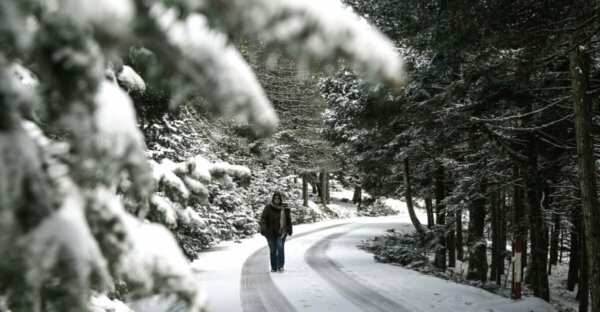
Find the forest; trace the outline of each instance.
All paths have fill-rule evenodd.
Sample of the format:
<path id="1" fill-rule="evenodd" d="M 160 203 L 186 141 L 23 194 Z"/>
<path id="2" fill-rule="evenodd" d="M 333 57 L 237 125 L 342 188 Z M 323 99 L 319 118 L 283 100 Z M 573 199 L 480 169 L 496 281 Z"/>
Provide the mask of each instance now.
<path id="1" fill-rule="evenodd" d="M 308 304 L 287 294 L 270 298 L 317 273 L 332 305 L 330 311 L 476 311 L 495 306 L 500 311 L 600 311 L 600 212 L 597 183 L 600 136 L 600 0 L 557 1 L 337 0 L 0 0 L 0 312 L 43 311 L 219 311 L 219 297 L 237 304 L 227 310 L 268 311 L 324 310 L 318 298 Z M 345 285 L 361 281 L 341 271 L 359 253 L 366 261 L 360 270 L 377 274 L 390 262 L 402 267 L 395 274 L 425 293 L 430 282 L 413 279 L 408 270 L 476 288 L 476 305 L 466 310 L 446 301 L 427 307 L 423 305 L 432 298 L 405 299 L 399 288 L 387 295 L 368 283 L 344 289 Z M 295 233 L 289 239 L 287 272 L 279 278 L 252 273 L 266 261 L 267 249 L 258 246 L 261 214 L 276 190 L 290 207 Z M 231 259 L 233 291 L 210 285 L 211 252 L 220 248 L 225 252 L 248 252 L 237 260 Z M 524 301 L 514 300 L 515 275 L 522 276 Z M 365 236 L 354 243 L 342 241 L 354 229 Z M 499 297 L 489 301 L 477 292 L 482 289 Z M 335 265 L 327 261 L 332 254 L 340 254 Z M 326 232 L 337 227 L 346 232 Z"/>

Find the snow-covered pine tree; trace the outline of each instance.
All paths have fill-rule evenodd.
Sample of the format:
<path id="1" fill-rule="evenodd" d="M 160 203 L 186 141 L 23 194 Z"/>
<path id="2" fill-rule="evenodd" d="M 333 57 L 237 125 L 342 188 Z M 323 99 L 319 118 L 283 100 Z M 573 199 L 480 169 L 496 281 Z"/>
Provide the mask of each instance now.
<path id="1" fill-rule="evenodd" d="M 299 64 L 281 51 L 277 54 L 266 50 L 264 45 L 257 42 L 248 41 L 244 46 L 244 53 L 250 59 L 250 63 L 267 96 L 272 103 L 278 116 L 283 116 L 276 138 L 289 156 L 290 167 L 283 169 L 292 174 L 296 174 L 306 180 L 313 176 L 320 171 L 334 172 L 339 166 L 335 157 L 336 152 L 329 142 L 323 138 L 322 134 L 324 127 L 323 116 L 326 107 L 318 91 L 317 81 L 323 73 L 310 73 L 311 66 L 307 64 Z M 305 190 L 302 197 L 308 199 L 308 194 Z M 314 182 L 321 191 L 320 182 Z M 317 67 L 315 63 L 312 67 Z"/>
<path id="2" fill-rule="evenodd" d="M 358 22 L 351 14 L 339 7 L 324 13 L 315 3 L 290 0 L 219 1 L 67 0 L 52 1 L 38 0 L 17 1 L 1 0 L 0 6 L 0 223 L 0 295 L 10 311 L 86 311 L 93 293 L 103 293 L 125 287 L 127 300 L 157 294 L 173 294 L 191 311 L 203 310 L 204 299 L 175 240 L 163 225 L 145 222 L 143 212 L 150 210 L 153 219 L 171 225 L 181 222 L 198 222 L 186 207 L 174 205 L 154 196 L 154 187 L 183 201 L 205 194 L 201 183 L 218 177 L 228 184 L 230 175 L 247 176 L 240 168 L 217 164 L 199 165 L 205 161 L 194 159 L 180 163 L 149 164 L 144 154 L 144 140 L 136 121 L 131 97 L 117 85 L 117 81 L 130 92 L 143 86 L 128 67 L 119 68 L 121 56 L 134 45 L 152 53 L 161 71 L 158 76 L 170 82 L 169 105 L 176 106 L 193 95 L 199 95 L 221 112 L 252 124 L 257 135 L 268 135 L 278 123 L 275 114 L 249 67 L 227 39 L 241 33 L 261 34 L 270 45 L 280 45 L 297 58 L 312 58 L 334 64 L 340 56 L 374 81 L 398 87 L 406 80 L 400 59 L 382 35 Z M 124 209 L 123 196 L 133 196 L 139 206 L 135 216 Z M 127 195 L 117 195 L 116 188 L 125 189 Z"/>

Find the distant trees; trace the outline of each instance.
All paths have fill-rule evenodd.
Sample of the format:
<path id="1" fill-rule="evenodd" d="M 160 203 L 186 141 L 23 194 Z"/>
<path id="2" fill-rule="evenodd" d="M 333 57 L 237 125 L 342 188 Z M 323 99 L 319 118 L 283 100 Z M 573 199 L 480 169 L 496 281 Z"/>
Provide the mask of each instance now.
<path id="1" fill-rule="evenodd" d="M 329 204 L 329 183 L 330 173 L 339 169 L 337 152 L 327 140 L 322 135 L 324 128 L 324 117 L 326 106 L 320 95 L 317 84 L 320 74 L 310 73 L 311 64 L 300 64 L 291 58 L 283 51 L 274 52 L 266 50 L 264 43 L 258 42 L 254 39 L 247 39 L 239 45 L 251 65 L 267 97 L 273 104 L 275 110 L 280 118 L 280 124 L 275 137 L 277 141 L 285 150 L 289 157 L 290 168 L 283 168 L 290 174 L 296 174 L 302 178 L 304 183 L 313 185 L 324 204 Z M 303 188 L 303 197 L 308 206 L 308 187 Z"/>

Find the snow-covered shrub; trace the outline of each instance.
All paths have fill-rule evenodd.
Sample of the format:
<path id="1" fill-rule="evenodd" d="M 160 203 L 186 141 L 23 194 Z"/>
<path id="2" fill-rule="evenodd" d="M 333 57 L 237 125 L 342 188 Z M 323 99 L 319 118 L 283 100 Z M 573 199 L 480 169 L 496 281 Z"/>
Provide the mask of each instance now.
<path id="1" fill-rule="evenodd" d="M 312 223 L 320 221 L 326 218 L 326 216 L 323 212 L 315 203 L 311 201 L 308 207 L 302 205 L 298 205 L 298 206 L 291 210 L 292 221 L 295 223 Z"/>
<path id="2" fill-rule="evenodd" d="M 232 165 L 226 162 L 212 163 L 199 155 L 196 156 L 180 163 L 176 163 L 166 158 L 162 160 L 160 164 L 152 160 L 150 162 L 153 171 L 156 193 L 151 197 L 148 218 L 154 221 L 160 222 L 172 228 L 176 228 L 180 224 L 189 224 L 193 226 L 204 227 L 205 223 L 198 213 L 190 205 L 195 206 L 207 204 L 209 194 L 208 186 L 212 183 L 218 184 L 225 188 L 234 188 L 232 177 L 244 183 L 248 183 L 250 178 L 250 170 L 244 166 Z M 235 197 L 230 197 L 228 203 L 235 204 Z"/>
<path id="3" fill-rule="evenodd" d="M 374 259 L 379 262 L 396 264 L 410 268 L 428 268 L 431 266 L 426 255 L 426 250 L 424 247 L 424 242 L 420 241 L 419 236 L 412 234 L 403 234 L 391 230 L 383 236 L 379 236 L 367 241 L 363 241 L 358 247 L 374 254 Z"/>
<path id="4" fill-rule="evenodd" d="M 363 200 L 362 204 L 357 214 L 360 216 L 372 216 L 370 217 L 379 216 L 394 215 L 399 212 L 393 209 L 393 208 L 386 204 L 384 198 L 372 199 L 374 198 L 368 198 Z"/>
<path id="5" fill-rule="evenodd" d="M 478 280 L 468 280 L 464 278 L 464 274 L 468 265 L 468 258 L 463 262 L 459 262 L 459 266 L 455 268 L 449 268 L 445 270 L 441 270 L 433 265 L 431 257 L 437 246 L 436 241 L 431 239 L 434 236 L 426 237 L 420 236 L 414 232 L 406 234 L 391 229 L 384 235 L 375 237 L 371 239 L 361 242 L 357 247 L 373 254 L 374 259 L 379 262 L 399 265 L 419 272 L 459 283 L 481 288 L 501 296 L 510 297 L 510 288 L 501 287 L 494 281 L 483 282 Z M 533 291 L 528 287 L 524 287 L 523 292 L 523 296 L 533 296 Z"/>

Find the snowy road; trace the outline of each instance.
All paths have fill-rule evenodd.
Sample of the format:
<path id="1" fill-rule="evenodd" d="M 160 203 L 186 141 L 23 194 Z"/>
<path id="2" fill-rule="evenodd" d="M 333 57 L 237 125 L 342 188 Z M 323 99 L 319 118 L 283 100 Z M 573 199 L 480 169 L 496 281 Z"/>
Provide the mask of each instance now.
<path id="1" fill-rule="evenodd" d="M 333 287 L 339 293 L 357 307 L 364 311 L 388 311 L 409 312 L 410 310 L 403 305 L 383 295 L 375 286 L 363 284 L 349 274 L 343 271 L 343 266 L 337 261 L 329 257 L 327 253 L 333 240 L 337 239 L 356 228 L 351 228 L 344 232 L 332 234 L 320 240 L 305 253 L 305 259 L 308 265 Z"/>
<path id="2" fill-rule="evenodd" d="M 245 262 L 242 269 L 241 282 L 241 300 L 244 311 L 294 311 L 294 308 L 273 282 L 271 277 L 271 273 L 264 269 L 269 267 L 268 258 L 268 247 L 265 246 L 252 254 Z M 345 223 L 327 226 L 302 233 L 292 237 L 288 237 L 287 243 L 293 240 L 317 232 L 344 225 Z"/>
<path id="3" fill-rule="evenodd" d="M 399 231 L 412 231 L 407 215 L 402 214 L 394 217 L 366 218 L 356 218 L 296 226 L 294 235 L 286 243 L 286 273 L 269 273 L 268 250 L 265 239 L 258 235 L 239 244 L 229 242 L 214 250 L 204 253 L 193 264 L 206 291 L 210 311 L 438 311 L 554 311 L 550 306 L 536 299 L 529 299 L 516 303 L 477 288 L 458 284 L 422 274 L 395 266 L 375 262 L 372 255 L 356 248 L 360 241 L 383 233 L 386 229 L 393 228 Z"/>

